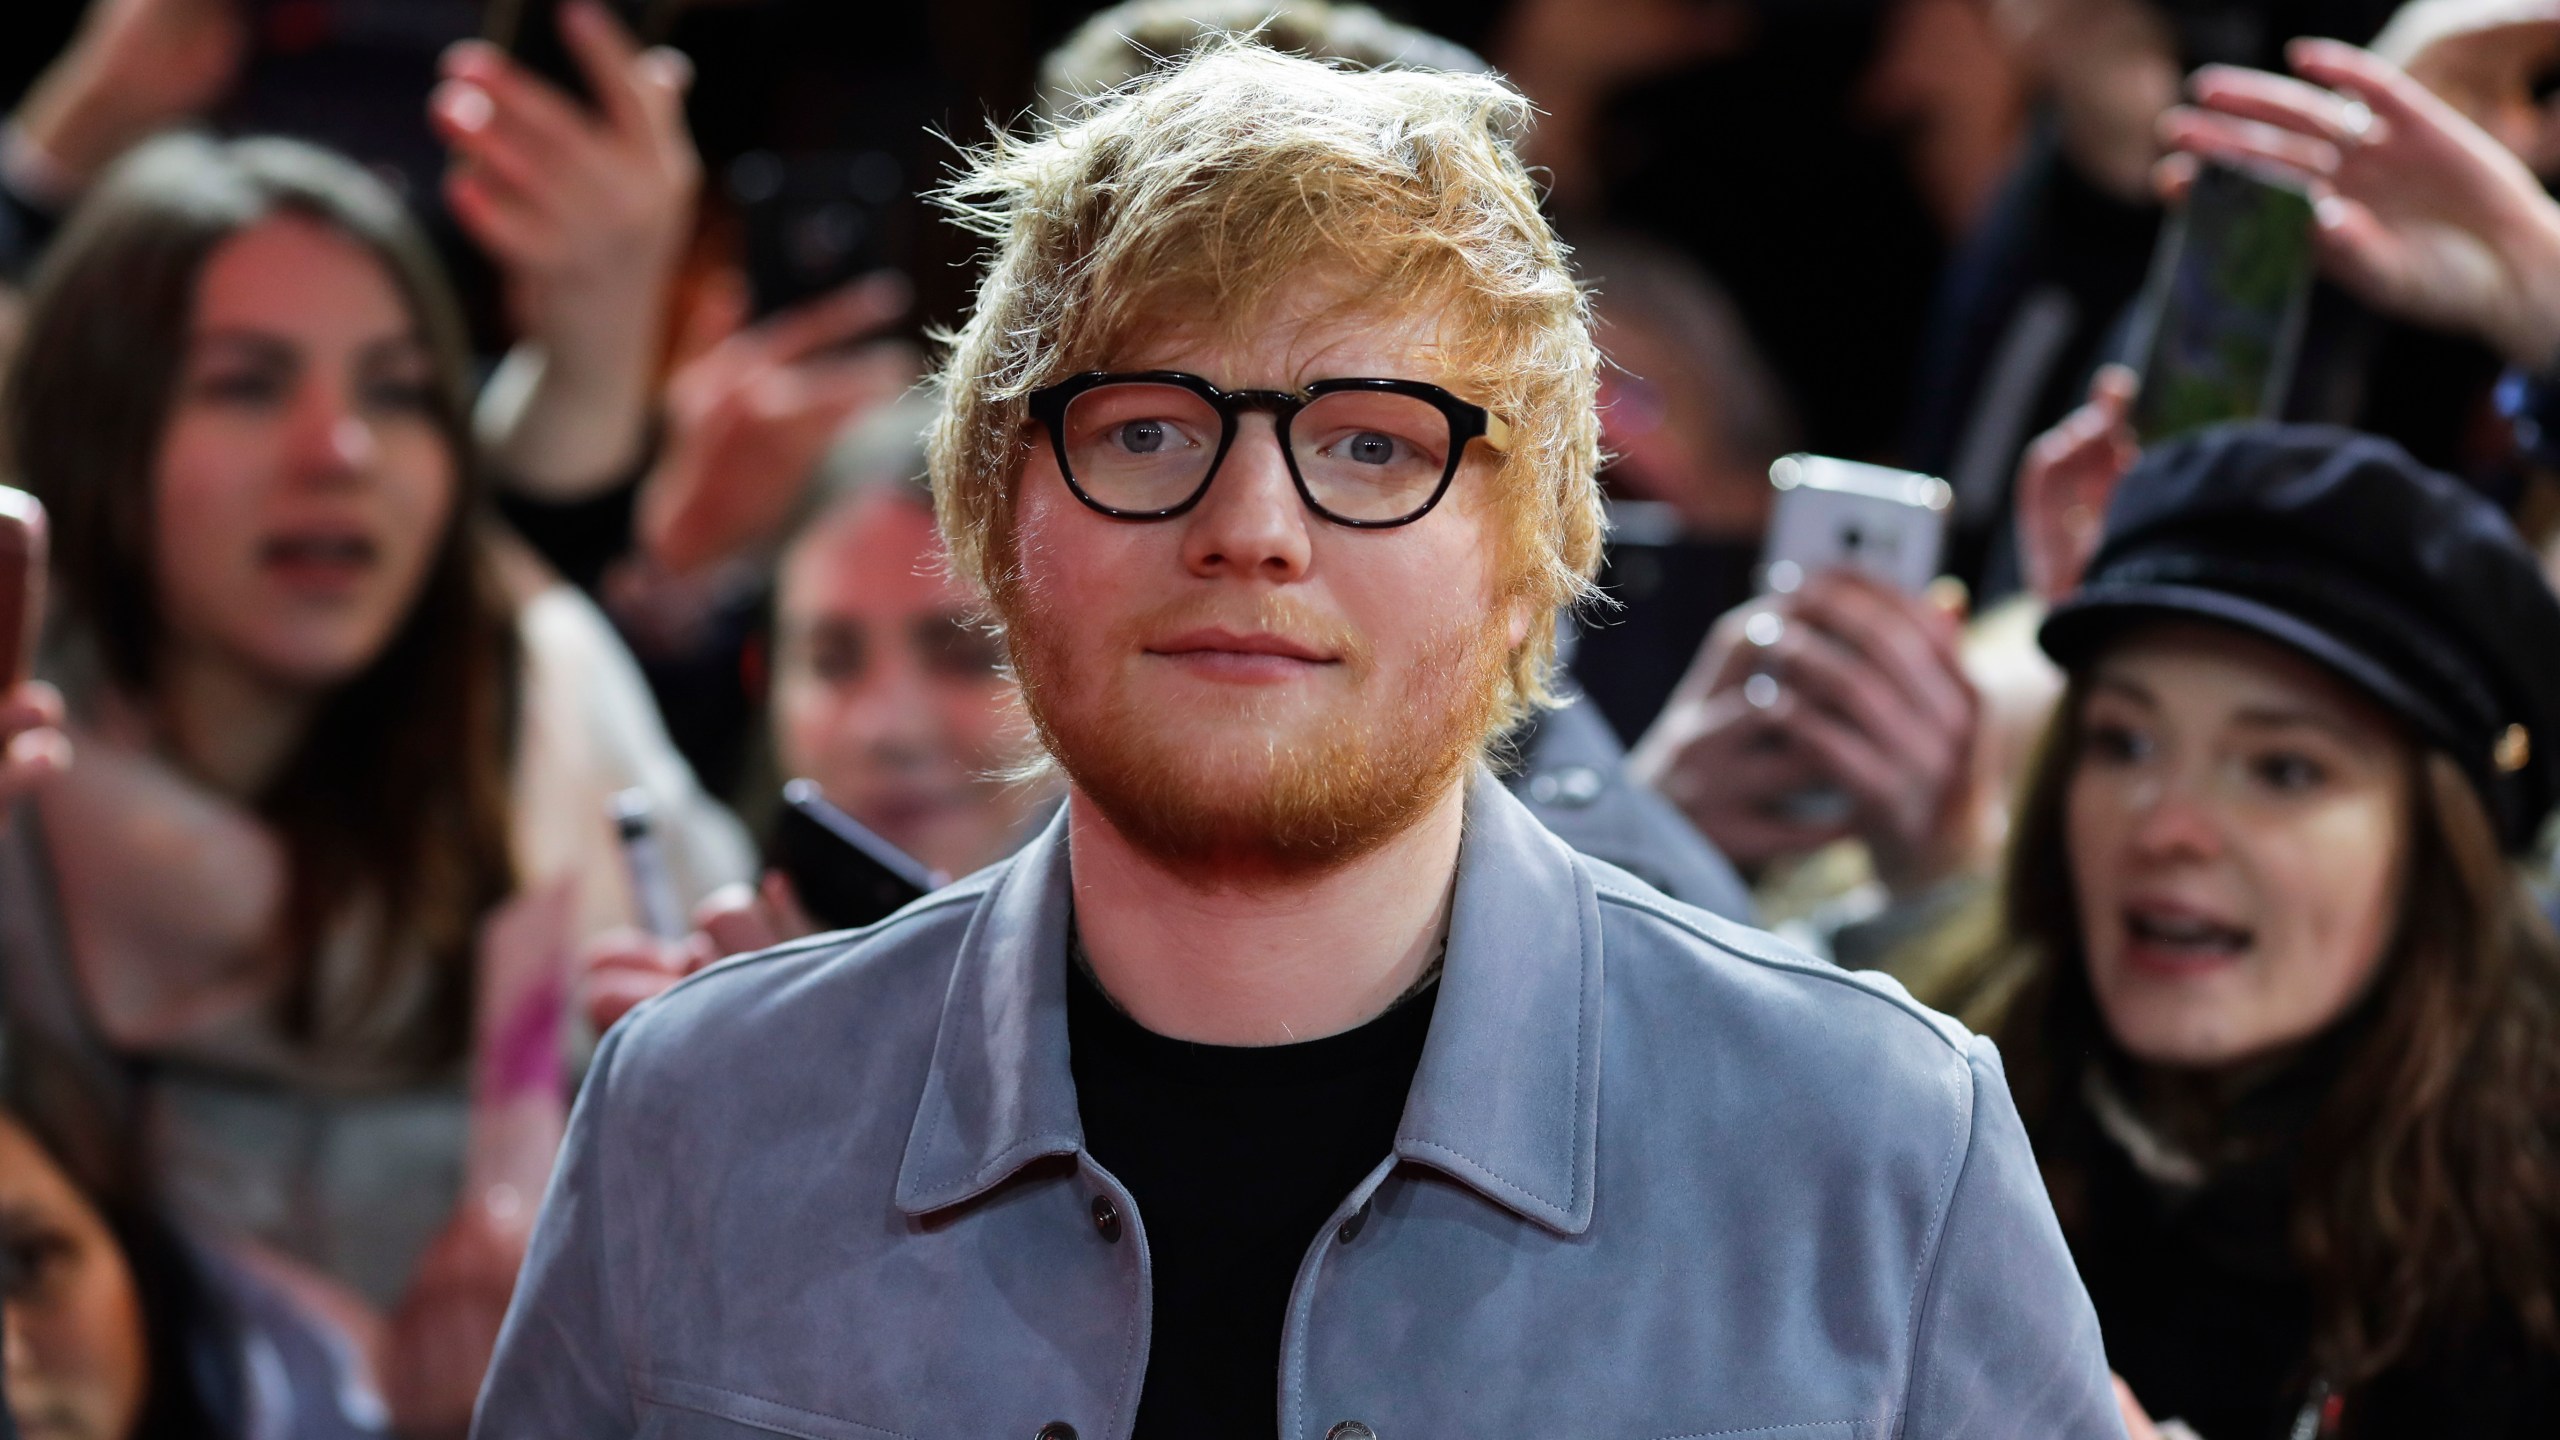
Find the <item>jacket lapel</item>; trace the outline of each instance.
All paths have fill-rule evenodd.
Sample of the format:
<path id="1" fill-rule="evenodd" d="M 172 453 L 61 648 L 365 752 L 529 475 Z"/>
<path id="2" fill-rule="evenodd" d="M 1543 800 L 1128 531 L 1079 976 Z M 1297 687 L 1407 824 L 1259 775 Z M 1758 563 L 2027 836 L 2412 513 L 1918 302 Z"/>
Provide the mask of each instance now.
<path id="1" fill-rule="evenodd" d="M 1602 959 L 1596 896 L 1587 870 L 1489 772 L 1480 770 L 1473 783 L 1453 904 L 1447 959 L 1430 1035 L 1397 1133 L 1398 1155 L 1443 1171 L 1506 1208 L 1564 1235 L 1581 1235 L 1591 1222 L 1595 1200 Z"/>
<path id="2" fill-rule="evenodd" d="M 1032 1160 L 1079 1151 L 1083 1138 L 1068 1056 L 1065 973 L 1069 911 L 1067 828 L 1064 807 L 994 880 L 965 932 L 946 994 L 931 1065 L 900 1166 L 895 1202 L 906 1214 L 919 1215 L 969 1201 L 992 1189 Z"/>

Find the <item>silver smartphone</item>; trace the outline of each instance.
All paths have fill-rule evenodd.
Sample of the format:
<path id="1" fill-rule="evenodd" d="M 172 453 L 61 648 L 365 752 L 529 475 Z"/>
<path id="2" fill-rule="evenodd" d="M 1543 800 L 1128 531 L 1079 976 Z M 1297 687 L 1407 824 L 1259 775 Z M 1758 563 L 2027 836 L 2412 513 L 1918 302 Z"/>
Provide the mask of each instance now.
<path id="1" fill-rule="evenodd" d="M 1839 568 L 1857 569 L 1886 584 L 1916 595 L 1938 574 L 1953 491 L 1944 480 L 1919 473 L 1824 456 L 1796 453 L 1776 460 L 1769 474 L 1777 496 L 1762 555 L 1761 586 L 1765 592 L 1791 593 L 1816 573 Z"/>
<path id="2" fill-rule="evenodd" d="M 1844 568 L 1858 570 L 1907 593 L 1918 593 L 1937 575 L 1953 491 L 1944 480 L 1914 472 L 1810 454 L 1783 456 L 1771 466 L 1771 481 L 1778 493 L 1762 556 L 1761 586 L 1764 593 L 1791 593 L 1816 574 Z M 1831 824 L 1846 819 L 1852 807 L 1846 792 L 1821 785 L 1787 795 L 1776 804 L 1777 814 L 1801 824 Z"/>

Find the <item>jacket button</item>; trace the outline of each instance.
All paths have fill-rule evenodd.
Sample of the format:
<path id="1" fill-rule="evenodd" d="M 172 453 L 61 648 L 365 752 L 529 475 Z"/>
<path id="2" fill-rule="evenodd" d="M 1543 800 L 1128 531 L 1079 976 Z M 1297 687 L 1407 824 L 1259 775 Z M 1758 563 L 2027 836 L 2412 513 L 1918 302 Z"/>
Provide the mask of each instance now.
<path id="1" fill-rule="evenodd" d="M 1348 1244 L 1355 1240 L 1364 1228 L 1370 1205 L 1364 1203 L 1342 1222 L 1337 1229 L 1337 1238 L 1340 1243 Z M 1355 1430 L 1343 1433 L 1347 1440 L 1355 1440 L 1370 1433 L 1364 1425 Z M 1345 1425 L 1356 1425 L 1360 1422 L 1344 1422 Z"/>
<path id="2" fill-rule="evenodd" d="M 1096 1196 L 1092 1202 L 1091 1210 L 1093 1221 L 1099 1233 L 1106 1242 L 1117 1243 L 1122 1231 L 1121 1221 L 1115 1206 L 1107 1196 Z M 1062 1423 L 1051 1428 L 1063 1429 L 1060 1435 L 1051 1438 L 1045 1429 L 1042 1433 L 1046 1440 L 1073 1440 L 1073 1430 Z"/>
<path id="3" fill-rule="evenodd" d="M 1077 1431 L 1072 1425 L 1064 1421 L 1052 1421 L 1042 1426 L 1036 1434 L 1035 1440 L 1077 1440 Z"/>
<path id="4" fill-rule="evenodd" d="M 1327 1440 L 1376 1440 L 1376 1434 L 1370 1426 L 1357 1420 L 1346 1420 L 1333 1425 L 1327 1433 Z"/>

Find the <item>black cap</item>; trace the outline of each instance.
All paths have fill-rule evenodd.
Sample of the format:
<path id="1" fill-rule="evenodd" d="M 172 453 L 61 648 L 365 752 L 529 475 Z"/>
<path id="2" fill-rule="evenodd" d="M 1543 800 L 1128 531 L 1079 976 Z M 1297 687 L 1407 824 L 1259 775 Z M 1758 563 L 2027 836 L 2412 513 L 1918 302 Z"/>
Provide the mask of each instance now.
<path id="1" fill-rule="evenodd" d="M 2510 854 L 2528 849 L 2560 794 L 2560 606 L 2535 557 L 2497 506 L 2451 477 L 2427 469 L 2386 439 L 2330 427 L 2248 423 L 2208 429 L 2149 450 L 2122 480 L 2109 507 L 2104 537 L 2079 590 L 2058 605 L 2041 630 L 2042 647 L 2065 667 L 2078 666 L 2130 618 L 2179 616 L 2215 621 L 2269 638 L 2319 661 L 2368 692 L 2457 762 L 2478 786 Z"/>

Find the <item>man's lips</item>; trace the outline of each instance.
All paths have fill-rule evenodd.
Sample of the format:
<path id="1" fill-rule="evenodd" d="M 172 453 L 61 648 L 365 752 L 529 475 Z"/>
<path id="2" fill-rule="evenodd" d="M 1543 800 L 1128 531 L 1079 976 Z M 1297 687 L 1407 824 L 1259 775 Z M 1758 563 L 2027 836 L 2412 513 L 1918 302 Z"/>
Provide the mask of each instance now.
<path id="1" fill-rule="evenodd" d="M 1146 644 L 1147 653 L 1180 658 L 1250 657 L 1320 664 L 1335 663 L 1336 658 L 1300 641 L 1272 632 L 1236 632 L 1218 628 L 1197 629 Z"/>

